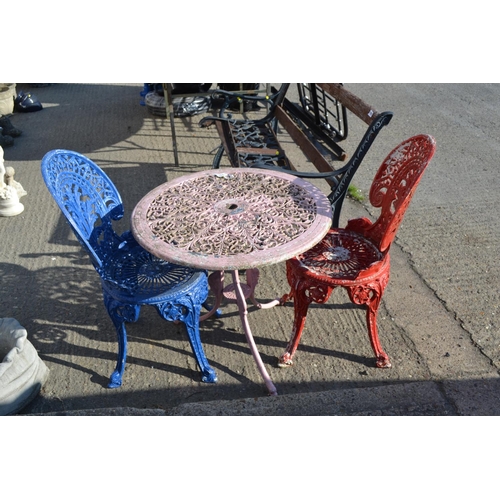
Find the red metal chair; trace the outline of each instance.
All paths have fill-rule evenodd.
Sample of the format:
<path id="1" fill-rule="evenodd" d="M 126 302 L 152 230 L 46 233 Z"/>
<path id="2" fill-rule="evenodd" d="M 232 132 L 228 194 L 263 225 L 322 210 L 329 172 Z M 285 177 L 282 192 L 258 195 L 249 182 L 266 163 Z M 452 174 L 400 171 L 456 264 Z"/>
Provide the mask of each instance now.
<path id="1" fill-rule="evenodd" d="M 351 219 L 345 229 L 332 228 L 322 241 L 310 250 L 286 262 L 287 276 L 292 291 L 282 297 L 281 304 L 293 298 L 295 318 L 291 339 L 285 351 L 279 359 L 279 367 L 287 367 L 293 364 L 292 358 L 298 346 L 304 327 L 308 308 L 311 302 L 326 303 L 335 287 L 344 287 L 353 303 L 366 306 L 366 319 L 371 344 L 376 357 L 376 367 L 387 368 L 391 366 L 389 358 L 382 348 L 379 340 L 376 320 L 380 302 L 389 279 L 390 264 L 389 249 L 408 206 L 425 169 L 433 157 L 436 146 L 434 138 L 428 135 L 418 135 L 403 142 L 388 155 L 377 172 L 370 190 L 370 201 L 373 206 L 381 208 L 381 213 L 374 223 L 367 218 Z"/>

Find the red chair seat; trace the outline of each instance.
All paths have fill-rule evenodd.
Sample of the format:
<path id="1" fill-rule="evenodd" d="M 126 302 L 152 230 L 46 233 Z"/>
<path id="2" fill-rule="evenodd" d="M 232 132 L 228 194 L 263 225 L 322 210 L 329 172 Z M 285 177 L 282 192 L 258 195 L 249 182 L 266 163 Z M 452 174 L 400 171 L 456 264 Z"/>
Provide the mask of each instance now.
<path id="1" fill-rule="evenodd" d="M 372 242 L 355 232 L 342 229 L 331 229 L 320 243 L 305 253 L 292 260 L 291 265 L 296 261 L 303 269 L 304 274 L 310 274 L 316 279 L 327 282 L 336 281 L 355 280 L 360 275 L 366 274 L 366 270 L 379 263 L 383 260 L 384 256 Z"/>

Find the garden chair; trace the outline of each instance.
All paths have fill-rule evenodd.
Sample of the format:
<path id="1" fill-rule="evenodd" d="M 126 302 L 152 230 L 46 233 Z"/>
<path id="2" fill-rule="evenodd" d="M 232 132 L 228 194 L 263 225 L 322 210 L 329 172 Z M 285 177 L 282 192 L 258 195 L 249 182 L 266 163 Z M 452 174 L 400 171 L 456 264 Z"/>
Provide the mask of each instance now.
<path id="1" fill-rule="evenodd" d="M 382 208 L 378 219 L 374 222 L 364 218 L 350 220 L 345 229 L 332 228 L 320 243 L 308 251 L 286 262 L 287 278 L 291 288 L 290 292 L 281 298 L 282 305 L 291 298 L 294 303 L 294 323 L 290 342 L 278 362 L 279 367 L 287 367 L 293 364 L 292 358 L 298 346 L 304 327 L 309 305 L 313 302 L 321 304 L 326 302 L 336 287 L 345 287 L 352 302 L 366 307 L 366 319 L 370 342 L 376 357 L 376 367 L 386 368 L 391 366 L 389 358 L 382 348 L 379 340 L 377 326 L 377 313 L 382 296 L 389 280 L 390 264 L 389 250 L 405 212 L 425 170 L 434 155 L 436 146 L 434 138 L 428 135 L 418 135 L 403 142 L 390 153 L 379 168 L 371 187 L 369 196 L 372 206 Z"/>
<path id="2" fill-rule="evenodd" d="M 127 346 L 126 322 L 138 321 L 141 305 L 152 305 L 165 320 L 183 322 L 186 327 L 190 344 L 201 372 L 203 382 L 216 382 L 216 375 L 206 359 L 200 338 L 199 329 L 200 310 L 208 295 L 207 272 L 188 268 L 164 261 L 150 254 L 136 242 L 129 230 L 119 236 L 114 230 L 111 222 L 123 218 L 124 210 L 120 195 L 110 179 L 94 162 L 82 155 L 69 150 L 52 150 L 44 156 L 41 163 L 42 175 L 48 189 L 66 218 L 77 238 L 89 255 L 93 265 L 100 276 L 105 306 L 117 332 L 119 349 L 116 367 L 110 378 L 109 388 L 120 387 L 126 362 Z"/>

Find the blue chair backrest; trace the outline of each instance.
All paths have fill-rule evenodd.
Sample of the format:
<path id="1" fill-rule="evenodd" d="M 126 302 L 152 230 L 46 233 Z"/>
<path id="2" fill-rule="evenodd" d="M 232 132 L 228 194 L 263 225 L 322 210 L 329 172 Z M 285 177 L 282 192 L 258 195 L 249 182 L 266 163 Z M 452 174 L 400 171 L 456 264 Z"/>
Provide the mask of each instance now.
<path id="1" fill-rule="evenodd" d="M 72 151 L 59 149 L 48 152 L 43 158 L 41 164 L 42 175 L 48 189 L 68 221 L 78 240 L 88 252 L 95 268 L 100 271 L 122 240 L 113 230 L 112 221 L 122 219 L 124 212 L 122 201 L 117 189 L 109 178 L 94 162 L 82 155 Z"/>

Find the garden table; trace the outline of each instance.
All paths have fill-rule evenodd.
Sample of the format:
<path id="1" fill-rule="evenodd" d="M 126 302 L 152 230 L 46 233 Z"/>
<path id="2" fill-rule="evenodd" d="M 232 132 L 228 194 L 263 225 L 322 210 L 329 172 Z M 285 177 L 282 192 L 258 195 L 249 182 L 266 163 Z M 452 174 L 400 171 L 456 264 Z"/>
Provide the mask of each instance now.
<path id="1" fill-rule="evenodd" d="M 183 266 L 215 271 L 210 280 L 216 297 L 216 303 L 212 309 L 203 319 L 214 313 L 220 304 L 222 293 L 230 288 L 234 291 L 245 335 L 258 369 L 271 395 L 276 395 L 277 391 L 264 366 L 254 341 L 247 317 L 246 299 L 248 295 L 245 285 L 240 283 L 238 271 L 251 269 L 284 261 L 304 252 L 320 242 L 330 228 L 332 212 L 330 202 L 323 192 L 310 183 L 287 173 L 245 168 L 223 168 L 203 171 L 182 176 L 156 187 L 139 202 L 132 213 L 131 227 L 134 236 L 140 245 L 157 257 Z M 223 290 L 222 286 L 224 271 L 229 271 L 234 282 Z M 278 304 L 277 300 L 258 306 L 267 307 Z M 213 287 L 217 281 L 222 285 Z"/>

